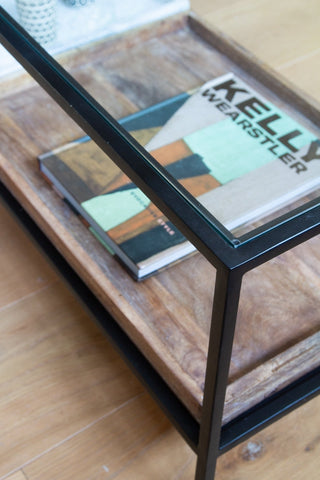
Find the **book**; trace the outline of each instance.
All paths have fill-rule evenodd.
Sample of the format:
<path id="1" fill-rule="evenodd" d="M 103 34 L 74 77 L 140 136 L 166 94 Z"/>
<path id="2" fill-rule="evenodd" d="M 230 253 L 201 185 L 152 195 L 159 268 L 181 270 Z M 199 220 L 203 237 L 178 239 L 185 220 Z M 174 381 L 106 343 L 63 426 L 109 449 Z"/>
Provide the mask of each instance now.
<path id="1" fill-rule="evenodd" d="M 167 149 L 170 144 L 183 139 L 191 151 L 197 152 L 208 167 L 209 171 L 219 182 L 219 187 L 197 196 L 197 200 L 231 232 L 244 224 L 258 219 L 281 208 L 320 187 L 320 141 L 315 135 L 264 98 L 233 73 L 228 74 L 208 82 L 188 99 L 170 118 L 162 129 L 146 145 L 147 150 Z"/>
<path id="2" fill-rule="evenodd" d="M 279 208 L 318 186 L 320 182 L 320 161 L 320 142 L 313 134 L 261 96 L 239 78 L 231 73 L 208 82 L 195 92 L 180 95 L 121 120 L 121 124 L 193 195 L 222 223 L 230 230 L 258 218 Z M 128 268 L 136 279 L 141 280 L 196 250 L 162 213 L 87 136 L 38 157 L 41 171 L 59 192 L 88 223 L 96 236 L 115 253 Z"/>
<path id="3" fill-rule="evenodd" d="M 107 155 L 86 135 L 39 156 L 39 165 L 41 173 L 59 195 L 85 223 L 95 237 L 113 254 L 119 258 L 137 280 L 144 278 L 175 260 L 176 252 L 171 253 L 177 244 L 181 252 L 178 256 L 184 256 L 193 250 L 179 231 L 148 199 L 135 185 L 130 188 L 131 182 Z M 186 92 L 152 106 L 119 120 L 120 124 L 144 146 L 159 131 L 172 115 L 191 95 Z M 99 203 L 93 208 L 89 201 L 95 199 Z M 162 258 L 162 251 L 166 251 L 167 261 Z M 107 209 L 102 200 L 109 199 Z"/>

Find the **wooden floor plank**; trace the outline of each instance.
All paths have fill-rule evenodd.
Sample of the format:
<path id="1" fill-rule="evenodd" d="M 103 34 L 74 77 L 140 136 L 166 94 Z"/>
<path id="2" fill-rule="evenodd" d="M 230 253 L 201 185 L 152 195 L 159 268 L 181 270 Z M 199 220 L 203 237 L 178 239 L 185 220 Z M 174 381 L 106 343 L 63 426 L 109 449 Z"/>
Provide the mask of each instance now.
<path id="1" fill-rule="evenodd" d="M 35 246 L 11 217 L 7 210 L 0 203 L 0 263 L 1 267 L 0 288 L 0 310 L 13 302 L 17 301 L 42 289 L 58 279 L 56 275 L 43 258 Z"/>
<path id="2" fill-rule="evenodd" d="M 194 476 L 196 457 L 177 433 L 167 422 L 157 408 L 152 407 L 152 401 L 146 396 L 132 402 L 119 411 L 76 436 L 25 467 L 25 471 L 29 480 L 41 480 L 46 472 L 46 479 L 72 480 L 75 476 L 78 480 L 94 479 L 143 480 L 151 478 L 155 480 L 192 480 Z M 320 437 L 319 424 L 316 420 L 319 416 L 320 399 L 317 398 L 295 411 L 219 458 L 218 463 L 216 480 L 246 480 L 250 479 L 267 480 L 271 479 L 317 480 L 320 467 Z M 143 431 L 149 439 L 144 443 Z M 123 428 L 126 432 L 126 439 L 123 438 Z"/>
<path id="3" fill-rule="evenodd" d="M 23 468 L 29 480 L 53 480 L 57 479 L 61 480 L 72 479 L 82 480 L 95 479 L 109 479 L 117 477 L 120 472 L 129 468 L 132 462 L 151 444 L 168 431 L 172 431 L 172 426 L 147 394 L 129 402 L 121 408 L 59 446 Z M 148 471 L 146 478 L 150 478 Z"/>
<path id="4" fill-rule="evenodd" d="M 320 75 L 319 71 L 320 59 L 320 33 L 319 36 L 319 48 L 308 53 L 302 57 L 283 63 L 277 70 L 288 79 L 294 79 L 295 83 L 311 96 L 319 101 L 320 97 Z"/>
<path id="5" fill-rule="evenodd" d="M 206 16 L 208 20 L 216 25 L 225 32 L 229 34 L 243 45 L 252 51 L 269 64 L 276 67 L 290 60 L 299 58 L 314 50 L 319 49 L 319 19 L 317 15 L 320 11 L 320 6 L 318 0 L 309 0 L 307 8 L 300 0 L 292 0 L 288 6 L 288 2 L 277 2 L 277 0 L 238 0 L 231 3 L 212 4 L 211 10 L 208 10 Z M 197 12 L 196 2 L 191 2 Z"/>
<path id="6" fill-rule="evenodd" d="M 113 478 L 120 480 L 144 480 L 148 478 L 156 480 L 176 480 L 180 479 L 189 480 L 185 475 L 186 470 L 189 466 L 191 462 L 194 463 L 195 455 L 174 429 L 170 428 L 160 437 L 147 448 L 145 450 L 141 450 L 139 455 L 131 463 L 126 466 L 117 474 Z M 191 480 L 193 476 L 190 477 Z"/>
<path id="7" fill-rule="evenodd" d="M 38 455 L 91 424 L 141 393 L 143 389 L 89 317 L 63 284 L 57 283 L 33 296 L 27 298 L 4 310 L 0 315 L 0 413 L 1 425 L 0 476 L 14 470 Z"/>
<path id="8" fill-rule="evenodd" d="M 319 479 L 320 463 L 320 424 L 319 420 L 320 398 L 316 398 L 280 420 L 226 454 L 219 458 L 216 480 L 246 480 L 250 479 L 267 480 L 271 479 L 310 480 L 315 480 Z"/>
<path id="9" fill-rule="evenodd" d="M 320 468 L 320 399 L 316 398 L 262 431 L 220 457 L 218 460 L 215 480 L 306 480 L 318 480 Z M 184 472 L 183 480 L 194 480 L 195 458 Z"/>
<path id="10" fill-rule="evenodd" d="M 319 99 L 319 65 L 318 58 L 320 42 L 320 3 L 316 0 L 309 0 L 306 4 L 298 0 L 278 2 L 277 0 L 234 0 L 226 2 L 222 0 L 211 2 L 207 0 L 191 0 L 191 8 L 210 23 L 229 35 L 268 64 L 280 72 L 297 86 Z M 290 62 L 294 62 L 296 66 L 295 71 L 284 67 Z"/>
<path id="11" fill-rule="evenodd" d="M 13 474 L 8 477 L 7 476 L 7 480 L 28 480 L 25 476 L 22 471 L 19 471 Z"/>

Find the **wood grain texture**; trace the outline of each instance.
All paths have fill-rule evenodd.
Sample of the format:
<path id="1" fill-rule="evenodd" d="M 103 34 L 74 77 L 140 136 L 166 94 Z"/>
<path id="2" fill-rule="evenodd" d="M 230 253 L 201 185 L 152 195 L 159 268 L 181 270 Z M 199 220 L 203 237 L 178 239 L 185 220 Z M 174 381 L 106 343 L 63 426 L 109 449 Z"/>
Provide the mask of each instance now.
<path id="1" fill-rule="evenodd" d="M 271 391 L 275 392 L 288 385 L 287 380 L 290 376 L 290 381 L 297 379 L 312 369 L 317 362 L 320 352 L 320 333 L 318 332 L 295 345 L 269 360 L 262 363 L 254 369 L 230 383 L 227 390 L 224 409 L 224 418 L 225 422 L 229 421 L 254 406 L 257 402 L 262 401 L 269 396 Z M 294 360 L 299 356 L 299 364 Z"/>
<path id="2" fill-rule="evenodd" d="M 1 267 L 0 290 L 0 311 L 10 303 L 14 303 L 22 298 L 35 294 L 57 280 L 57 278 L 38 251 L 36 247 L 29 242 L 26 247 L 25 238 L 21 237 L 20 229 L 11 217 L 9 212 L 0 204 L 0 261 Z M 40 266 L 42 275 L 36 275 Z"/>
<path id="3" fill-rule="evenodd" d="M 205 6 L 197 5 L 193 8 L 200 13 L 206 8 L 206 18 L 238 41 L 261 58 L 271 65 L 278 66 L 290 60 L 296 60 L 319 48 L 319 3 L 315 0 L 310 0 L 305 7 L 298 0 L 293 0 L 288 6 L 288 2 L 279 3 L 274 0 L 269 1 L 263 0 L 233 0 L 229 5 L 219 1 Z"/>
<path id="4" fill-rule="evenodd" d="M 128 403 L 124 406 L 55 448 L 24 468 L 28 477 L 34 479 L 45 479 L 52 480 L 58 478 L 62 480 L 76 478 L 83 480 L 90 478 L 100 479 L 117 477 L 123 469 L 129 469 L 134 459 L 138 457 L 139 452 L 149 448 L 153 443 L 157 443 L 160 437 L 170 437 L 169 432 L 172 432 L 172 428 L 167 420 L 148 396 L 144 395 Z M 64 455 L 67 450 L 68 455 Z"/>
<path id="5" fill-rule="evenodd" d="M 220 0 L 209 2 L 205 0 L 191 0 L 191 8 L 208 21 L 212 25 L 216 26 L 277 71 L 284 75 L 287 80 L 291 82 L 318 101 L 319 101 L 319 65 L 320 25 L 320 6 L 318 0 L 310 0 L 305 6 L 298 0 L 290 2 L 285 1 L 280 3 L 275 0 L 232 0 L 227 3 Z"/>
<path id="6" fill-rule="evenodd" d="M 218 460 L 215 480 L 245 480 L 252 479 L 267 480 L 271 479 L 318 480 L 320 464 L 320 448 L 319 425 L 318 419 L 319 415 L 320 399 L 318 398 L 301 407 L 258 434 L 251 437 L 249 441 L 243 443 L 221 456 Z M 193 459 L 181 478 L 188 480 L 193 480 L 194 476 L 195 461 Z"/>
<path id="7" fill-rule="evenodd" d="M 311 51 L 298 59 L 293 59 L 283 63 L 278 67 L 278 71 L 287 78 L 294 79 L 294 83 L 316 99 L 320 100 L 320 76 L 319 72 L 320 54 L 319 48 Z M 320 37 L 318 42 L 320 45 Z"/>
<path id="8" fill-rule="evenodd" d="M 8 477 L 7 476 L 7 480 L 27 480 L 26 476 L 22 473 L 24 472 L 19 471 L 19 472 L 13 474 Z"/>
<path id="9" fill-rule="evenodd" d="M 70 389 L 69 382 L 70 376 L 63 373 L 64 356 L 70 342 L 71 348 L 75 347 L 74 334 L 78 339 L 78 344 L 87 345 L 87 330 L 91 331 L 90 320 L 84 329 L 85 314 L 79 313 L 81 319 L 81 329 L 74 321 L 74 327 L 69 329 L 70 334 L 64 335 L 64 320 L 71 315 L 75 305 L 70 300 L 70 295 L 60 295 L 64 287 L 58 285 L 59 281 L 50 284 L 51 296 L 56 284 L 59 298 L 59 314 L 49 310 L 46 301 L 42 302 L 41 298 L 48 298 L 35 292 L 34 299 L 37 304 L 38 320 L 30 324 L 40 326 L 41 336 L 35 327 L 29 327 L 29 316 L 25 315 L 25 300 L 20 303 L 20 314 L 18 312 L 19 299 L 16 294 L 15 281 L 7 290 L 5 282 L 1 282 L 1 289 L 5 288 L 8 297 L 2 296 L 2 304 L 4 308 L 0 313 L 0 325 L 1 335 L 5 340 L 1 345 L 2 353 L 0 365 L 0 377 L 9 378 L 10 361 L 5 359 L 11 352 L 26 361 L 29 355 L 28 365 L 35 367 L 38 389 L 35 393 L 31 388 L 35 385 L 35 380 L 28 386 L 23 380 L 23 366 L 20 370 L 21 375 L 14 375 L 19 362 L 15 361 L 10 382 L 11 388 L 6 390 L 8 396 L 1 396 L 0 415 L 1 430 L 10 431 L 17 442 L 0 443 L 0 455 L 11 472 L 2 468 L 0 476 L 1 480 L 29 480 L 50 478 L 50 468 L 56 473 L 56 478 L 67 478 L 71 480 L 77 477 L 76 472 L 86 478 L 110 478 L 109 472 L 102 467 L 108 467 L 117 447 L 115 460 L 111 464 L 116 472 L 116 478 L 126 480 L 151 478 L 155 480 L 194 480 L 195 456 L 188 448 L 185 443 L 157 410 L 145 393 L 129 402 L 117 404 L 118 388 L 123 392 L 127 383 L 135 382 L 130 373 L 116 386 L 110 374 L 112 388 L 108 388 L 108 383 L 100 382 L 94 389 L 94 400 L 87 396 L 81 403 L 82 389 L 74 389 L 75 382 L 72 378 Z M 318 480 L 320 467 L 319 436 L 319 422 L 320 400 L 315 399 L 284 418 L 278 422 L 221 457 L 218 461 L 217 480 L 281 480 L 285 479 L 302 480 Z M 169 311 L 178 308 L 178 313 L 199 338 L 198 345 L 205 345 L 211 306 L 212 292 L 211 278 L 214 279 L 215 271 L 199 255 L 175 266 L 175 275 L 164 273 L 152 280 L 156 286 L 163 285 L 162 294 L 166 293 L 166 301 L 170 300 Z M 303 16 L 290 17 L 293 26 L 291 34 L 289 29 L 283 38 L 280 31 L 282 22 L 297 3 L 285 0 L 280 7 L 282 15 L 277 15 L 271 4 L 269 16 L 273 10 L 272 35 L 279 38 L 279 42 L 258 42 L 249 29 L 258 29 L 258 24 L 247 22 L 240 16 L 235 16 L 232 8 L 240 0 L 228 0 L 228 6 L 224 0 L 215 0 L 211 2 L 204 0 L 191 0 L 192 7 L 198 7 L 211 12 L 211 16 L 222 26 L 219 16 L 219 8 L 229 9 L 229 18 L 233 18 L 234 24 L 238 21 L 240 34 L 247 38 L 251 35 L 252 43 L 247 45 L 253 51 L 257 48 L 263 48 L 262 55 L 286 58 L 285 49 L 290 43 L 290 36 L 295 41 L 297 27 L 301 28 L 303 17 L 310 15 L 307 5 Z M 41 147 L 35 148 L 30 140 L 32 129 L 26 134 L 13 123 L 7 130 L 9 137 L 9 143 L 20 136 L 21 142 L 18 149 L 10 145 L 5 146 L 10 152 L 5 166 L 6 181 L 14 183 L 16 178 L 10 167 L 11 153 L 25 162 L 29 159 L 31 165 L 38 152 L 46 150 L 49 146 L 57 146 L 64 142 L 81 134 L 77 126 L 65 122 L 63 131 L 56 130 L 54 136 L 43 137 Z M 5 225 L 14 232 L 18 242 L 11 242 L 12 250 L 5 246 L 6 255 L 1 255 L 4 242 L 1 243 L 0 266 L 10 272 L 10 264 L 16 256 L 23 260 L 19 264 L 21 277 L 27 279 L 28 283 L 37 285 L 36 278 L 56 277 L 41 260 L 30 271 L 28 258 L 30 250 L 24 236 L 19 229 L 13 228 L 11 219 L 1 210 L 1 228 L 0 241 L 4 236 L 8 242 L 11 237 L 5 233 Z M 99 351 L 97 362 L 93 360 L 95 348 L 93 343 L 90 356 L 84 355 L 85 361 L 81 361 L 81 350 L 74 362 L 73 369 L 70 369 L 72 353 L 68 355 L 68 372 L 80 372 L 75 362 L 80 361 L 82 369 L 78 377 L 82 383 L 82 375 L 87 383 L 96 370 L 100 371 L 105 368 L 104 361 L 117 357 L 107 353 L 109 347 L 105 344 L 104 354 L 100 352 L 103 340 L 97 335 L 92 335 Z M 82 416 L 86 419 L 94 417 L 94 407 L 98 399 L 107 397 L 109 405 L 114 397 L 116 408 L 105 412 L 107 416 L 87 424 L 81 423 L 82 427 L 73 434 L 69 434 L 68 417 L 70 413 L 74 425 L 76 415 L 72 416 L 71 406 L 73 402 L 80 405 L 78 423 Z M 101 247 L 88 237 L 80 234 L 81 238 L 97 251 L 95 259 L 103 264 L 101 277 L 102 283 L 106 272 L 119 280 L 118 287 L 122 281 L 127 290 L 130 283 L 117 264 L 110 259 L 106 262 Z M 301 76 L 300 87 L 304 83 L 309 84 L 313 81 L 308 75 L 309 70 L 319 76 L 318 66 L 305 59 L 301 69 L 298 57 L 296 62 L 288 65 L 290 80 L 295 80 L 295 76 Z M 9 416 L 10 406 L 6 404 L 15 397 L 21 400 L 26 392 L 30 411 L 34 408 L 34 417 L 26 419 L 21 441 L 15 423 L 20 427 L 22 420 L 18 410 L 13 403 Z M 99 91 L 99 99 L 103 98 L 102 92 L 121 95 L 121 102 L 111 107 L 120 116 L 129 110 L 134 112 L 135 106 L 124 94 L 105 84 Z M 0 87 L 2 95 L 13 94 L 32 87 L 35 83 L 28 77 L 14 79 Z M 55 363 L 62 373 L 55 383 L 55 400 L 59 392 L 65 403 L 57 402 L 60 408 L 52 409 L 53 403 L 51 399 L 53 388 L 47 384 L 47 377 L 52 378 L 53 368 Z M 41 338 L 44 345 L 51 346 L 47 349 L 49 361 L 45 362 L 46 354 L 44 347 L 44 363 L 40 366 L 34 356 L 39 351 L 33 343 Z M 69 211 L 61 208 L 77 238 L 79 238 L 78 225 Z M 1 328 L 3 312 L 9 307 L 15 306 L 13 319 L 16 330 L 12 328 L 9 316 Z M 265 381 L 264 371 L 258 367 L 246 374 L 258 379 L 261 373 Z M 117 310 L 117 290 L 111 288 L 110 293 L 114 296 L 109 308 Z M 199 77 L 206 71 L 203 79 L 211 76 L 210 65 L 203 65 Z M 277 355 L 265 363 L 274 373 L 277 369 L 277 365 L 273 363 L 273 358 L 277 359 Z M 113 368 L 115 378 L 120 361 L 110 362 L 110 373 Z M 46 419 L 45 407 L 48 403 L 50 418 L 49 428 L 45 427 Z M 151 433 L 144 436 L 141 427 L 142 421 L 146 423 Z M 316 266 L 312 256 L 308 256 L 306 263 L 313 270 Z M 119 50 L 137 39 L 133 38 L 120 42 Z M 242 382 L 243 376 L 233 381 L 229 393 L 232 394 L 237 382 Z M 60 120 L 66 118 L 55 108 L 52 113 Z M 67 60 L 76 65 L 77 61 L 77 51 Z M 264 26 L 264 14 L 257 18 L 262 31 Z M 122 304 L 123 313 L 130 313 L 130 305 Z M 257 1 L 255 6 L 268 8 L 267 3 Z M 56 320 L 57 316 L 61 317 L 54 330 L 51 319 Z M 320 16 L 316 14 L 317 5 L 313 5 L 314 21 Z M 37 408 L 42 416 L 34 423 Z M 43 440 L 47 451 L 37 449 L 41 444 Z M 24 296 L 26 281 L 19 288 Z M 67 235 L 66 239 L 73 248 L 72 237 Z M 112 427 L 112 435 L 108 435 L 109 419 Z M 55 356 L 53 351 L 57 347 L 57 357 L 54 362 L 50 361 Z M 60 444 L 49 443 L 56 438 L 60 438 Z M 92 70 L 88 69 L 85 77 L 92 75 Z M 134 455 L 133 448 L 137 440 L 138 446 Z M 183 81 L 179 76 L 177 83 L 183 86 Z M 26 411 L 28 405 L 22 405 L 22 413 Z M 21 250 L 25 253 L 26 260 L 21 258 Z M 118 44 L 114 43 L 110 48 L 116 50 Z M 181 297 L 181 304 L 177 305 L 176 298 Z M 187 273 L 192 269 L 194 274 L 192 278 Z M 16 323 L 21 313 L 23 321 Z M 32 379 L 32 372 L 28 372 L 28 380 Z M 29 206 L 32 211 L 33 199 L 31 198 Z M 193 317 L 198 317 L 198 324 L 194 323 Z M 89 261 L 88 268 L 92 273 L 92 265 Z M 98 474 L 93 477 L 88 476 L 93 472 Z M 6 115 L 6 122 L 10 121 L 10 116 Z M 50 206 L 50 194 L 46 200 Z M 59 346 L 59 341 L 63 341 L 64 346 Z M 61 415 L 66 425 L 62 426 Z M 206 270 L 206 275 L 202 275 L 202 269 Z M 142 420 L 142 409 L 146 414 Z M 0 130 L 4 125 L 1 118 Z M 172 51 L 170 55 L 174 57 L 176 52 Z M 125 413 L 121 420 L 122 408 Z M 75 307 L 75 311 L 80 312 L 79 307 Z M 36 449 L 31 445 L 36 441 Z M 106 103 L 110 102 L 105 94 Z M 0 151 L 4 148 L 1 142 Z M 246 2 L 241 1 L 244 8 Z M 10 357 L 14 362 L 14 354 Z M 285 356 L 280 358 L 285 362 Z M 11 305 L 14 298 L 15 305 Z M 97 438 L 101 439 L 98 445 Z M 21 173 L 21 168 L 16 165 Z M 290 353 L 290 347 L 286 353 Z"/>
<path id="10" fill-rule="evenodd" d="M 200 419 L 205 370 L 208 334 L 215 274 L 214 269 L 199 254 L 140 284 L 131 280 L 114 258 L 108 255 L 80 222 L 42 179 L 37 168 L 36 156 L 41 153 L 71 140 L 81 134 L 79 129 L 39 87 L 32 87 L 24 91 L 3 97 L 1 101 L 1 143 L 0 170 L 4 181 L 68 260 L 79 273 L 183 401 L 196 418 Z M 99 97 L 104 90 L 103 102 L 111 102 L 104 92 L 112 90 L 117 97 L 117 111 L 126 114 L 194 87 L 211 77 L 233 69 L 238 73 L 239 69 L 235 62 L 238 58 L 238 53 L 231 60 L 191 31 L 187 24 L 179 22 L 179 28 L 168 28 L 157 38 L 142 31 L 139 42 L 121 40 L 126 47 L 107 55 L 115 40 L 101 42 L 89 48 L 89 52 L 79 49 L 75 55 L 64 60 L 70 71 L 91 91 Z M 320 290 L 318 286 L 319 266 L 319 238 L 314 240 L 248 274 L 245 279 L 232 360 L 230 380 L 238 378 L 314 333 L 319 327 Z M 276 100 L 277 96 L 255 79 L 254 87 Z M 211 42 L 210 34 L 196 22 L 198 33 L 204 33 Z M 287 295 L 291 310 L 287 312 L 282 299 Z M 225 41 L 228 46 L 226 53 L 232 50 L 232 43 Z M 312 258 L 317 260 L 311 268 Z"/>
<path id="11" fill-rule="evenodd" d="M 111 416 L 107 426 L 103 421 L 61 445 L 24 468 L 29 480 L 43 479 L 44 473 L 49 480 L 55 478 L 70 480 L 76 475 L 80 480 L 89 478 L 126 480 L 152 478 L 156 480 L 193 480 L 196 460 L 195 455 L 173 429 L 167 425 L 163 418 L 150 407 L 146 398 L 142 398 L 141 405 L 136 400 Z M 318 416 L 320 403 L 319 397 L 300 408 L 219 458 L 217 467 L 216 480 L 238 480 L 257 479 L 261 480 L 287 478 L 298 480 L 317 480 L 319 468 L 319 428 L 315 420 Z M 144 407 L 144 417 L 149 430 L 140 431 L 141 424 L 137 421 L 133 428 L 132 411 L 139 421 L 140 406 Z M 154 429 L 158 429 L 161 433 L 152 439 Z M 99 440 L 99 449 L 91 448 Z M 110 431 L 115 441 L 111 442 Z M 122 434 L 126 431 L 125 440 Z"/>
<path id="12" fill-rule="evenodd" d="M 129 371 L 76 300 L 38 252 L 41 261 L 36 262 L 31 269 L 27 261 L 20 263 L 20 274 L 23 280 L 28 274 L 28 281 L 32 285 L 35 280 L 49 272 L 56 281 L 28 295 L 23 295 L 13 303 L 9 292 L 4 291 L 3 298 L 5 306 L 0 313 L 0 413 L 1 435 L 0 462 L 0 478 L 71 436 L 108 415 L 142 393 L 142 387 L 132 376 Z M 15 253 L 20 253 L 16 242 L 8 241 L 8 234 L 12 233 L 14 221 L 10 217 L 2 215 L 1 237 L 7 240 L 8 263 Z M 15 224 L 15 234 L 21 245 L 26 258 L 33 259 L 34 246 Z M 110 390 L 114 391 L 113 396 L 109 395 Z"/>
<path id="13" fill-rule="evenodd" d="M 261 480 L 272 478 L 288 478 L 296 480 L 301 480 L 305 478 L 309 480 L 317 480 L 319 471 L 319 449 L 320 445 L 319 424 L 316 420 L 319 412 L 320 398 L 307 404 L 251 438 L 248 442 L 243 443 L 219 459 L 217 473 L 217 480 L 245 480 L 249 478 L 255 478 Z"/>
<path id="14" fill-rule="evenodd" d="M 242 44 L 236 41 L 218 28 L 213 28 L 212 24 L 208 22 L 204 22 L 195 15 L 191 14 L 188 19 L 193 29 L 197 32 L 211 45 L 234 61 L 233 71 L 240 69 L 239 73 L 248 83 L 252 82 L 256 89 L 261 90 L 261 84 L 270 89 L 268 94 L 272 100 L 272 90 L 277 95 L 273 100 L 278 106 L 285 110 L 289 107 L 288 113 L 294 117 L 297 113 L 296 109 L 315 124 L 319 124 L 319 100 L 310 96 L 307 91 L 301 90 L 289 79 L 283 76 L 250 50 L 244 48 Z M 295 107 L 290 110 L 290 105 Z"/>
<path id="15" fill-rule="evenodd" d="M 1 314 L 1 395 L 0 414 L 2 434 L 1 457 L 1 479 L 27 480 L 58 478 L 71 480 L 75 478 L 117 478 L 121 480 L 153 478 L 157 480 L 194 479 L 195 456 L 147 395 L 141 394 L 125 402 L 119 401 L 119 393 L 135 382 L 130 372 L 122 376 L 118 356 L 107 352 L 111 349 L 99 333 L 89 334 L 95 330 L 77 303 L 57 280 L 43 299 L 37 298 L 32 310 L 38 313 L 31 315 L 24 300 L 11 307 L 11 314 Z M 316 480 L 319 469 L 319 435 L 317 419 L 319 411 L 319 399 L 315 399 L 219 459 L 217 479 L 251 479 L 287 478 Z M 100 398 L 110 404 L 114 401 L 114 408 L 101 411 L 96 417 L 96 409 Z M 80 403 L 78 429 L 72 430 L 76 425 L 73 407 Z M 106 368 L 113 373 L 102 382 L 95 383 Z M 28 253 L 28 242 L 20 231 L 21 239 Z M 5 467 L 17 471 L 8 477 Z M 81 385 L 86 386 L 89 393 L 84 395 Z M 36 275 L 41 274 L 41 264 L 38 264 Z M 94 383 L 89 389 L 88 379 Z M 120 379 L 115 384 L 114 379 L 120 375 Z M 12 220 L 8 218 L 9 229 Z"/>
<path id="16" fill-rule="evenodd" d="M 61 286 L 52 288 L 28 301 L 22 301 L 14 307 L 8 308 L 1 318 L 2 333 L 1 338 L 1 417 L 5 423 L 2 427 L 2 448 L 0 454 L 0 476 L 33 458 L 63 441 L 66 437 L 73 436 L 89 424 L 94 423 L 135 396 L 141 394 L 141 386 L 132 378 L 125 380 L 128 371 L 114 351 L 108 347 L 100 332 L 86 316 L 77 303 Z M 19 378 L 19 391 L 12 387 Z M 117 391 L 117 395 L 109 396 L 109 390 Z M 46 315 L 46 310 L 52 314 Z"/>

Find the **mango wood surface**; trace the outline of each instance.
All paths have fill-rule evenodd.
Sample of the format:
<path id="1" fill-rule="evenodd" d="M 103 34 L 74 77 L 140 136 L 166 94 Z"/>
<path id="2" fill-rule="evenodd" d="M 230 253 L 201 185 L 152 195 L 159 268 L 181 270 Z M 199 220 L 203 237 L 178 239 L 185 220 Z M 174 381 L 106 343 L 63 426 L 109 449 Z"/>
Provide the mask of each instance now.
<path id="1" fill-rule="evenodd" d="M 3 83 L 3 93 L 0 103 L 1 144 L 0 165 L 1 178 L 108 309 L 183 401 L 196 418 L 200 419 L 208 337 L 215 273 L 214 268 L 199 254 L 139 284 L 133 281 L 113 257 L 105 251 L 42 179 L 37 168 L 36 156 L 82 135 L 81 131 L 39 87 L 25 77 L 20 81 Z M 319 326 L 320 288 L 320 268 L 319 239 L 315 238 L 250 273 L 245 276 L 231 366 L 228 399 L 224 422 L 319 363 L 319 342 L 315 341 Z M 116 118 L 120 117 L 197 86 L 214 76 L 233 70 L 265 95 L 315 131 L 315 127 L 291 106 L 287 106 L 273 93 L 237 65 L 235 61 L 220 53 L 191 30 L 183 17 L 173 21 L 161 22 L 157 28 L 147 29 L 80 49 L 61 58 L 63 64 Z M 296 105 L 306 112 L 306 103 L 298 101 Z M 313 107 L 309 112 L 315 118 L 319 114 Z M 297 97 L 290 94 L 286 96 L 294 101 Z M 193 20 L 199 34 L 201 27 Z M 205 29 L 205 38 L 211 37 Z M 288 92 L 285 84 L 281 91 Z M 255 71 L 263 71 L 260 65 Z"/>

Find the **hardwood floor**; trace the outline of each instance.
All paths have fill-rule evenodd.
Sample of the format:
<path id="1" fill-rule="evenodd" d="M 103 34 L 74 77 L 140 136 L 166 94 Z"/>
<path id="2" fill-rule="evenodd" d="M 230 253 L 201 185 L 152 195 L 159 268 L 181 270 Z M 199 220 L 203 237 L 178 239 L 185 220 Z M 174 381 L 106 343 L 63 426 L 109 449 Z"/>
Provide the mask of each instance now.
<path id="1" fill-rule="evenodd" d="M 229 35 L 239 43 L 305 92 L 312 96 L 319 102 L 320 98 L 320 23 L 319 19 L 320 11 L 320 2 L 316 0 L 309 0 L 305 4 L 299 0 L 285 0 L 281 2 L 274 0 L 191 0 L 192 9 L 210 23 Z"/>
<path id="2" fill-rule="evenodd" d="M 98 480 L 102 479 L 133 480 L 193 480 L 195 456 L 95 325 L 59 277 L 4 207 L 0 205 L 0 263 L 2 272 L 0 285 L 0 480 Z M 281 2 L 273 0 L 233 0 L 225 1 L 191 0 L 192 9 L 230 35 L 300 87 L 320 100 L 320 21 L 320 3 L 316 0 L 305 3 L 295 0 Z M 320 401 L 318 397 L 221 457 L 218 463 L 217 480 L 315 480 L 319 478 L 320 462 Z"/>

